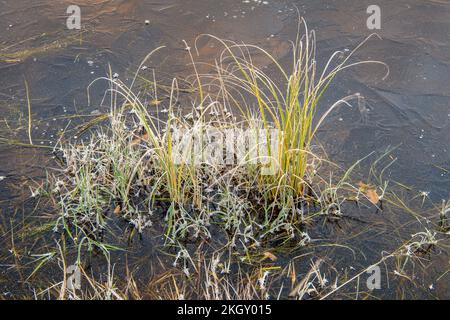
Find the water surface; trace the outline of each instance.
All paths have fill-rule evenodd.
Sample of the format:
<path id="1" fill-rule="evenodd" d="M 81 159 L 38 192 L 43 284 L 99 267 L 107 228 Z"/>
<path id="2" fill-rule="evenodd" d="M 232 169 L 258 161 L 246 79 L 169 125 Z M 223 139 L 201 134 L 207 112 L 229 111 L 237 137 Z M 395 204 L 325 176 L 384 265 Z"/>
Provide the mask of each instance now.
<path id="1" fill-rule="evenodd" d="M 191 45 L 199 34 L 208 33 L 227 39 L 261 45 L 282 62 L 289 59 L 289 40 L 296 39 L 298 10 L 307 21 L 309 28 L 316 30 L 319 63 L 323 64 L 334 51 L 352 49 L 373 32 L 366 27 L 366 9 L 373 1 L 362 0 L 316 1 L 281 0 L 257 1 L 222 0 L 104 1 L 76 1 L 82 12 L 82 31 L 66 30 L 66 8 L 74 1 L 24 0 L 1 0 L 0 5 L 0 138 L 27 143 L 27 108 L 24 79 L 29 83 L 33 119 L 32 136 L 35 146 L 50 147 L 55 144 L 60 131 L 70 123 L 84 120 L 69 118 L 73 114 L 89 115 L 102 107 L 98 105 L 104 91 L 102 84 L 96 84 L 91 91 L 94 102 L 88 106 L 86 88 L 95 78 L 107 75 L 109 66 L 125 81 L 133 75 L 142 58 L 154 48 L 165 44 L 166 49 L 149 62 L 149 67 L 154 67 L 167 77 L 188 75 L 192 71 L 185 53 L 183 39 Z M 391 156 L 398 159 L 389 169 L 389 178 L 420 191 L 429 192 L 429 201 L 437 202 L 449 198 L 450 74 L 450 2 L 442 0 L 379 0 L 382 13 L 382 28 L 377 32 L 382 39 L 372 38 L 357 54 L 358 59 L 381 60 L 390 66 L 390 76 L 383 82 L 384 71 L 377 66 L 360 67 L 341 74 L 328 91 L 322 102 L 323 107 L 350 93 L 360 92 L 365 98 L 365 113 L 360 113 L 357 104 L 353 108 L 340 108 L 329 117 L 319 136 L 331 158 L 347 166 L 373 151 L 382 152 L 390 146 L 398 147 Z M 48 148 L 25 148 L 12 144 L 0 144 L 0 175 L 6 178 L 0 182 L 0 212 L 4 221 L 17 217 L 30 193 L 27 182 L 45 180 L 45 170 L 53 163 Z M 199 41 L 199 50 L 203 60 L 214 60 L 218 50 L 211 42 Z M 437 291 L 429 294 L 448 298 L 448 286 L 438 286 Z M 376 250 L 379 246 L 375 238 L 365 239 L 368 250 Z M 261 57 L 258 63 L 263 65 L 269 62 Z"/>

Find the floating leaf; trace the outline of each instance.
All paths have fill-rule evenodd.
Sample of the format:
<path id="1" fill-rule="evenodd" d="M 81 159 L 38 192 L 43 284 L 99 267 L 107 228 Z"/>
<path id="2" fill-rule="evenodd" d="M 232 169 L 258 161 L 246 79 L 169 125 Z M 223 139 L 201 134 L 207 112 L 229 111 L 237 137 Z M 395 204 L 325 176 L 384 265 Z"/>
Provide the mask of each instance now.
<path id="1" fill-rule="evenodd" d="M 119 215 L 120 215 L 122 210 L 120 205 L 118 205 L 114 210 L 114 214 Z"/>
<path id="2" fill-rule="evenodd" d="M 267 251 L 263 253 L 264 259 L 262 260 L 266 259 L 270 259 L 272 261 L 276 261 L 277 259 L 277 257 L 275 255 L 268 251 Z"/>
<path id="3" fill-rule="evenodd" d="M 379 200 L 380 200 L 378 195 L 375 189 L 369 189 L 366 191 L 366 195 L 370 202 L 375 205 L 378 204 Z"/>
<path id="4" fill-rule="evenodd" d="M 147 133 L 144 134 L 135 138 L 131 141 L 131 145 L 135 145 L 140 143 L 142 141 L 148 141 L 149 137 L 149 134 Z"/>
<path id="5" fill-rule="evenodd" d="M 380 199 L 374 186 L 370 185 L 360 181 L 358 184 L 359 188 L 360 191 L 364 193 L 371 203 L 375 205 L 378 204 Z"/>

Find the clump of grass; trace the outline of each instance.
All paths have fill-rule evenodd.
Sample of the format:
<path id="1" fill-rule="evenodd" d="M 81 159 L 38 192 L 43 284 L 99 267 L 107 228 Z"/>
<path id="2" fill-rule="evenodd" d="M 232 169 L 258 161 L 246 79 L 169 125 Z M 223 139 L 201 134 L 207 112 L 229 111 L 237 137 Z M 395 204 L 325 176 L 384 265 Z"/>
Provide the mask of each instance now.
<path id="1" fill-rule="evenodd" d="M 312 144 L 318 129 L 329 114 L 340 105 L 349 103 L 352 99 L 359 98 L 359 94 L 350 95 L 341 99 L 329 107 L 319 117 L 317 112 L 320 100 L 331 82 L 339 72 L 350 67 L 367 63 L 380 64 L 387 68 L 383 62 L 374 61 L 349 62 L 354 53 L 365 41 L 346 56 L 340 51 L 335 52 L 330 58 L 322 71 L 317 70 L 315 33 L 308 30 L 305 22 L 302 19 L 299 23 L 299 35 L 292 45 L 292 63 L 288 68 L 284 67 L 262 48 L 256 46 L 225 41 L 211 35 L 206 35 L 225 46 L 216 64 L 217 74 L 197 75 L 199 85 L 202 79 L 212 79 L 205 86 L 217 86 L 218 95 L 217 100 L 222 101 L 224 106 L 239 110 L 249 125 L 254 125 L 255 112 L 262 125 L 263 138 L 268 142 L 267 153 L 275 174 L 261 178 L 260 183 L 266 188 L 270 188 L 273 199 L 286 201 L 290 197 L 305 197 L 309 192 L 314 168 L 312 164 L 316 157 Z M 270 75 L 254 64 L 252 58 L 252 52 L 267 56 L 274 66 Z M 272 149 L 270 131 L 273 127 L 280 132 L 275 142 L 277 153 Z M 281 78 L 281 82 L 275 82 L 274 73 Z M 300 29 L 303 24 L 304 32 L 301 36 Z M 252 105 L 256 106 L 256 112 L 251 110 Z M 203 92 L 201 84 L 198 91 Z"/>
<path id="2" fill-rule="evenodd" d="M 227 241 L 225 246 L 245 252 L 247 262 L 251 263 L 251 251 L 272 244 L 288 244 L 294 248 L 306 246 L 311 240 L 306 228 L 318 215 L 341 216 L 341 204 L 349 199 L 349 192 L 357 197 L 361 191 L 348 182 L 352 167 L 339 179 L 323 178 L 319 171 L 329 168 L 325 176 L 330 175 L 338 167 L 328 161 L 314 141 L 318 129 L 330 113 L 341 104 L 348 104 L 356 95 L 343 98 L 318 115 L 319 102 L 330 83 L 341 70 L 364 63 L 383 63 L 374 61 L 349 63 L 354 51 L 344 57 L 342 52 L 334 53 L 322 72 L 317 71 L 315 37 L 302 21 L 305 31 L 292 44 L 292 65 L 286 69 L 263 49 L 252 45 L 239 44 L 208 35 L 213 41 L 219 41 L 224 48 L 210 73 L 200 75 L 189 46 L 187 49 L 194 67 L 192 84 L 190 102 L 181 99 L 177 79 L 172 79 L 167 99 L 159 100 L 156 76 L 146 82 L 154 85 L 147 92 L 136 94 L 134 86 L 142 65 L 161 48 L 155 49 L 143 60 L 130 86 L 111 75 L 97 80 L 107 81 L 111 85 L 104 98 L 110 100 L 109 124 L 91 131 L 90 142 L 66 143 L 56 147 L 64 160 L 62 172 L 55 175 L 52 196 L 59 209 L 59 215 L 55 230 L 63 229 L 78 248 L 78 262 L 83 248 L 91 250 L 95 247 L 105 253 L 116 248 L 104 242 L 104 235 L 109 227 L 109 222 L 119 217 L 140 233 L 156 224 L 164 225 L 166 242 L 180 248 L 175 261 L 183 261 L 183 272 L 187 275 L 195 266 L 186 250 L 180 244 L 181 240 L 208 240 L 212 239 L 211 226 L 215 226 Z M 242 157 L 230 162 L 212 162 L 201 156 L 209 150 L 203 139 L 209 139 L 210 129 L 223 135 L 229 129 L 249 131 L 256 139 L 252 146 L 239 135 L 230 144 L 240 150 Z M 278 83 L 252 62 L 252 51 L 266 55 L 283 80 Z M 201 136 L 198 141 L 187 139 L 187 150 L 195 150 L 179 156 L 179 128 L 187 136 Z M 205 288 L 206 296 L 214 297 L 209 288 Z M 177 106 L 192 103 L 192 109 Z M 160 113 L 154 116 L 155 104 Z"/>

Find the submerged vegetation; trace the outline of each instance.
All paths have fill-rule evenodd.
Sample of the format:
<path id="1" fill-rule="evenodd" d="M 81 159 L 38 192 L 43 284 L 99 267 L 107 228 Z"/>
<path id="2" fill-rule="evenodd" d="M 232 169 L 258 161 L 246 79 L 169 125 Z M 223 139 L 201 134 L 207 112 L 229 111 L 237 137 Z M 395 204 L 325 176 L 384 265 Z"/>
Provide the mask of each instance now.
<path id="1" fill-rule="evenodd" d="M 343 249 L 355 253 L 349 245 L 330 242 L 315 244 L 318 229 L 345 219 L 359 220 L 348 212 L 350 207 L 383 210 L 383 204 L 411 211 L 394 193 L 389 192 L 389 181 L 384 178 L 384 172 L 395 160 L 389 159 L 390 150 L 378 157 L 371 169 L 372 181 L 358 182 L 354 176 L 362 161 L 374 156 L 374 152 L 345 170 L 331 162 L 316 138 L 317 131 L 331 112 L 342 105 L 351 107 L 362 98 L 357 94 L 346 96 L 324 110 L 320 108 L 320 100 L 331 82 L 341 70 L 366 63 L 377 64 L 388 70 L 384 63 L 376 61 L 352 62 L 354 51 L 334 53 L 321 71 L 317 66 L 315 35 L 300 22 L 298 38 L 292 43 L 292 62 L 286 68 L 261 47 L 223 40 L 210 35 L 201 35 L 223 47 L 214 64 L 201 66 L 209 72 L 201 73 L 192 48 L 186 45 L 186 51 L 192 61 L 194 75 L 183 81 L 183 90 L 178 79 L 173 79 L 169 85 L 162 85 L 153 72 L 150 78 L 140 75 L 146 62 L 164 48 L 155 49 L 143 60 L 130 84 L 125 83 L 113 74 L 95 81 L 106 81 L 109 86 L 102 102 L 109 101 L 110 111 L 81 129 L 90 133 L 87 141 L 60 140 L 53 150 L 60 167 L 49 172 L 47 184 L 32 190 L 33 196 L 49 200 L 50 221 L 41 232 L 52 230 L 56 242 L 46 247 L 49 251 L 33 256 L 31 278 L 44 270 L 47 263 L 59 259 L 64 279 L 35 293 L 36 297 L 79 298 L 150 298 L 159 299 L 198 298 L 211 299 L 328 298 L 363 274 L 366 269 L 355 275 L 342 274 L 324 257 L 313 258 L 311 251 L 300 253 L 283 266 L 274 263 L 283 255 L 292 255 L 307 247 L 319 251 Z M 167 270 L 151 277 L 144 288 L 126 266 L 126 279 L 114 280 L 114 256 L 127 254 L 117 235 L 125 230 L 128 245 L 135 238 L 150 234 L 157 239 L 157 257 L 147 263 Z M 407 277 L 405 270 L 415 257 L 442 245 L 440 236 L 448 236 L 448 203 L 443 203 L 439 216 L 439 231 L 430 225 L 381 257 L 374 265 L 385 263 L 389 259 L 396 260 L 398 277 Z M 66 273 L 68 261 L 73 259 L 85 282 L 82 289 L 69 285 Z M 253 63 L 254 53 L 265 55 L 272 63 L 268 73 Z M 95 272 L 91 258 L 99 254 L 107 259 Z M 302 260 L 307 272 L 297 279 L 296 260 Z M 422 225 L 425 218 L 410 212 L 417 224 Z M 184 148 L 179 147 L 184 137 Z"/>

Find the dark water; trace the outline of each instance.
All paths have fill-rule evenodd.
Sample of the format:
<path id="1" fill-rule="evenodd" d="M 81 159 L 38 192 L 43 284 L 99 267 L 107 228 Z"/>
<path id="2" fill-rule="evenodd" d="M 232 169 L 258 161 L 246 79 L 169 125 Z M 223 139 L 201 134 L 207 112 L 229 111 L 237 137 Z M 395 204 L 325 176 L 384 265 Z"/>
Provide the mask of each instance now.
<path id="1" fill-rule="evenodd" d="M 86 88 L 93 79 L 107 74 L 108 65 L 125 80 L 133 74 L 142 58 L 154 48 L 164 44 L 166 49 L 149 62 L 149 67 L 157 67 L 163 75 L 185 75 L 191 73 L 182 39 L 191 44 L 199 34 L 210 33 L 223 38 L 260 45 L 282 61 L 288 56 L 288 40 L 296 39 L 298 10 L 307 21 L 309 28 L 316 30 L 319 62 L 323 63 L 336 50 L 352 49 L 373 32 L 366 27 L 366 9 L 373 1 L 360 0 L 318 1 L 271 0 L 267 1 L 214 0 L 110 1 L 78 1 L 82 14 L 82 32 L 66 28 L 66 8 L 74 1 L 24 0 L 0 0 L 0 137 L 26 143 L 27 114 L 24 78 L 29 83 L 33 122 L 32 140 L 38 146 L 53 146 L 58 132 L 69 124 L 71 114 L 89 114 L 100 106 L 87 104 Z M 359 92 L 365 97 L 367 112 L 361 115 L 357 107 L 339 109 L 330 116 L 320 133 L 320 138 L 331 158 L 347 165 L 375 150 L 380 153 L 390 146 L 399 146 L 392 154 L 398 159 L 389 169 L 389 178 L 420 191 L 429 192 L 430 201 L 438 202 L 449 198 L 450 180 L 448 171 L 450 167 L 450 2 L 446 0 L 379 0 L 382 16 L 381 29 L 377 31 L 383 40 L 372 38 L 357 54 L 358 59 L 381 60 L 390 66 L 390 76 L 382 82 L 384 70 L 373 66 L 360 67 L 341 74 L 328 91 L 322 102 L 327 105 L 350 93 Z M 26 182 L 44 180 L 46 166 L 52 163 L 47 149 L 33 149 L 0 144 L 0 176 L 5 177 L 0 183 L 0 205 L 3 223 L 13 216 L 17 218 L 25 200 L 31 195 Z M 202 59 L 213 59 L 218 50 L 207 43 L 199 42 Z M 101 99 L 104 89 L 99 83 L 90 91 L 94 99 Z M 364 239 L 368 250 L 379 248 L 376 237 Z M 443 285 L 433 295 L 448 298 L 448 286 Z"/>

